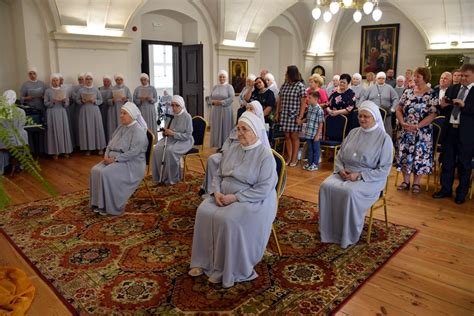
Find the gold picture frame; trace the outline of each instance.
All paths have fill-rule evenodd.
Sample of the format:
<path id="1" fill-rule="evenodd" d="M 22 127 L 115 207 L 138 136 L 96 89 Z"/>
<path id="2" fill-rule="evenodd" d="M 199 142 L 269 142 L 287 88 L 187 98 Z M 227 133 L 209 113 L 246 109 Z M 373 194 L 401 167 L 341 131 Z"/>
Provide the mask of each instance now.
<path id="1" fill-rule="evenodd" d="M 380 25 L 362 26 L 361 39 L 360 73 L 364 78 L 369 71 L 375 73 L 382 71 L 386 72 L 389 69 L 393 69 L 396 73 L 398 51 L 399 33 L 400 24 L 388 24 L 384 25 Z"/>
<path id="2" fill-rule="evenodd" d="M 248 59 L 229 59 L 229 83 L 234 87 L 235 95 L 239 95 L 245 86 L 246 84 L 246 79 L 248 75 Z"/>

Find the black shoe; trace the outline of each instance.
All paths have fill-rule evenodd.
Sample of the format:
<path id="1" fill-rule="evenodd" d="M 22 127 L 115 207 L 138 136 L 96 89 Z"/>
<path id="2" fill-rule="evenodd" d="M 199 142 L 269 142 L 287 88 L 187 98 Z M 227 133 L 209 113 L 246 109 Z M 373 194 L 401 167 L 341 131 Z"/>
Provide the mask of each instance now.
<path id="1" fill-rule="evenodd" d="M 431 196 L 435 199 L 439 199 L 448 197 L 452 197 L 452 193 L 446 193 L 443 191 L 440 191 L 436 192 Z"/>
<path id="2" fill-rule="evenodd" d="M 206 191 L 202 188 L 200 188 L 199 192 L 198 190 L 198 194 L 201 198 L 202 195 L 206 194 Z"/>
<path id="3" fill-rule="evenodd" d="M 456 195 L 455 202 L 457 204 L 463 204 L 465 202 L 465 198 L 461 197 L 457 197 Z"/>

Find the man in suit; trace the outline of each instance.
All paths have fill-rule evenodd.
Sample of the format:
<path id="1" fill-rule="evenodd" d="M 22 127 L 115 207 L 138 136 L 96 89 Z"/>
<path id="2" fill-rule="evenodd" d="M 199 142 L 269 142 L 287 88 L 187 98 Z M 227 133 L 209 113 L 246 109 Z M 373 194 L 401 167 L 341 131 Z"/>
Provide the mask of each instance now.
<path id="1" fill-rule="evenodd" d="M 458 170 L 459 184 L 456 190 L 456 195 L 455 200 L 456 204 L 460 204 L 464 203 L 468 192 L 471 174 L 471 162 L 474 152 L 474 89 L 472 88 L 474 84 L 474 64 L 466 64 L 461 67 L 462 76 L 460 84 L 453 85 L 446 91 L 445 96 L 440 103 L 442 114 L 446 116 L 441 137 L 441 142 L 443 150 L 441 177 L 441 190 L 433 194 L 433 198 L 440 198 L 451 197 L 456 165 Z"/>

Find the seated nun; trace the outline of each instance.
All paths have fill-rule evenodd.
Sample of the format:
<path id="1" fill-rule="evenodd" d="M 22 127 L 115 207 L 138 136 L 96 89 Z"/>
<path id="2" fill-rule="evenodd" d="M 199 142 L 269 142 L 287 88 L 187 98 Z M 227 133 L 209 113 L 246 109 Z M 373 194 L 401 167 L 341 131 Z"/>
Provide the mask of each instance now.
<path id="1" fill-rule="evenodd" d="M 152 172 L 153 180 L 158 183 L 175 184 L 179 182 L 181 178 L 180 165 L 180 158 L 185 154 L 193 147 L 194 141 L 192 134 L 193 128 L 191 115 L 186 111 L 184 99 L 178 95 L 174 95 L 171 102 L 172 112 L 172 119 L 167 119 L 163 133 L 164 137 L 155 145 L 154 150 L 152 168 Z"/>
<path id="2" fill-rule="evenodd" d="M 206 165 L 206 171 L 203 184 L 199 192 L 200 196 L 208 192 L 209 192 L 212 184 L 212 180 L 218 168 L 220 161 L 222 158 L 222 153 L 227 150 L 232 146 L 239 146 L 240 144 L 238 140 L 236 131 L 236 127 L 234 127 L 226 141 L 224 143 L 219 153 L 215 153 L 208 157 Z M 265 121 L 263 109 L 261 103 L 258 101 L 253 101 L 246 104 L 246 111 L 250 111 L 259 117 L 265 127 Z M 265 147 L 271 148 L 265 128 L 264 129 L 259 131 L 259 138 L 262 142 Z"/>
<path id="3" fill-rule="evenodd" d="M 359 108 L 358 119 L 361 127 L 351 130 L 343 142 L 336 158 L 336 165 L 334 173 L 323 181 L 320 187 L 319 197 L 320 219 L 319 219 L 321 242 L 326 243 L 336 243 L 345 248 L 358 242 L 364 225 L 364 220 L 366 212 L 379 197 L 380 193 L 384 188 L 392 165 L 392 141 L 389 135 L 385 132 L 384 125 L 378 106 L 371 101 L 363 101 Z"/>
<path id="4" fill-rule="evenodd" d="M 3 175 L 4 168 L 9 165 L 10 155 L 7 149 L 11 146 L 15 146 L 18 147 L 28 145 L 28 135 L 24 128 L 26 121 L 26 115 L 24 110 L 16 106 L 15 107 L 16 97 L 16 92 L 12 90 L 7 90 L 2 94 L 6 102 L 0 112 L 0 128 L 9 132 L 5 144 L 0 139 L 0 175 Z"/>
<path id="5" fill-rule="evenodd" d="M 101 215 L 121 215 L 128 199 L 138 187 L 145 175 L 146 163 L 145 157 L 148 141 L 146 135 L 147 126 L 137 106 L 131 102 L 127 102 L 121 107 L 120 116 L 121 125 L 115 130 L 109 143 L 107 146 L 103 161 L 93 167 L 90 176 L 90 205 L 93 210 Z"/>
<path id="6" fill-rule="evenodd" d="M 198 208 L 195 221 L 192 250 L 190 276 L 198 276 L 205 273 L 211 283 L 221 283 L 224 288 L 232 287 L 234 283 L 253 280 L 258 276 L 254 268 L 262 258 L 271 232 L 272 224 L 276 215 L 276 207 L 277 199 L 275 187 L 277 182 L 276 165 L 274 158 L 270 149 L 262 144 L 259 131 L 265 128 L 262 122 L 255 114 L 245 111 L 240 118 L 237 127 L 237 136 L 239 140 L 239 146 L 233 146 L 222 153 L 222 159 L 213 181 L 211 195 L 202 202 Z"/>

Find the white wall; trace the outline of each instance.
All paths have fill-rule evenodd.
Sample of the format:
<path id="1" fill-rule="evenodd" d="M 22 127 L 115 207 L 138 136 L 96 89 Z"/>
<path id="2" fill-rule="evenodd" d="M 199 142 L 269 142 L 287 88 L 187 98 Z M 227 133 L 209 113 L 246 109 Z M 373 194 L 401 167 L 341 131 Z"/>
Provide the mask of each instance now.
<path id="1" fill-rule="evenodd" d="M 371 16 L 364 16 L 362 21 L 357 24 L 352 20 L 352 13 L 343 15 L 336 34 L 334 46 L 335 55 L 334 68 L 334 73 L 340 73 L 344 72 L 352 74 L 359 71 L 360 50 L 361 42 L 361 26 L 383 24 L 389 24 L 400 23 L 400 34 L 399 38 L 397 68 L 396 74 L 404 74 L 406 68 L 415 68 L 418 66 L 423 66 L 426 47 L 423 38 L 415 27 L 402 13 L 392 6 L 386 6 L 382 7 L 383 15 L 382 19 L 378 22 L 374 22 Z"/>
<path id="2" fill-rule="evenodd" d="M 0 1 L 0 38 L 2 42 L 2 49 L 0 49 L 0 93 L 6 90 L 11 89 L 18 91 L 17 84 L 17 75 L 15 57 L 15 41 L 13 35 L 13 24 L 10 6 L 2 1 Z"/>
<path id="3" fill-rule="evenodd" d="M 176 20 L 163 15 L 152 13 L 148 13 L 141 16 L 142 39 L 150 40 L 154 40 L 174 42 L 183 42 L 183 24 Z"/>
<path id="4" fill-rule="evenodd" d="M 266 69 L 270 71 L 274 76 L 277 83 L 280 84 L 283 78 L 280 77 L 281 70 L 280 59 L 280 40 L 279 36 L 270 29 L 266 29 L 261 35 L 259 39 L 259 44 L 260 70 L 257 70 L 256 76 L 260 75 L 259 74 L 261 69 Z"/>

